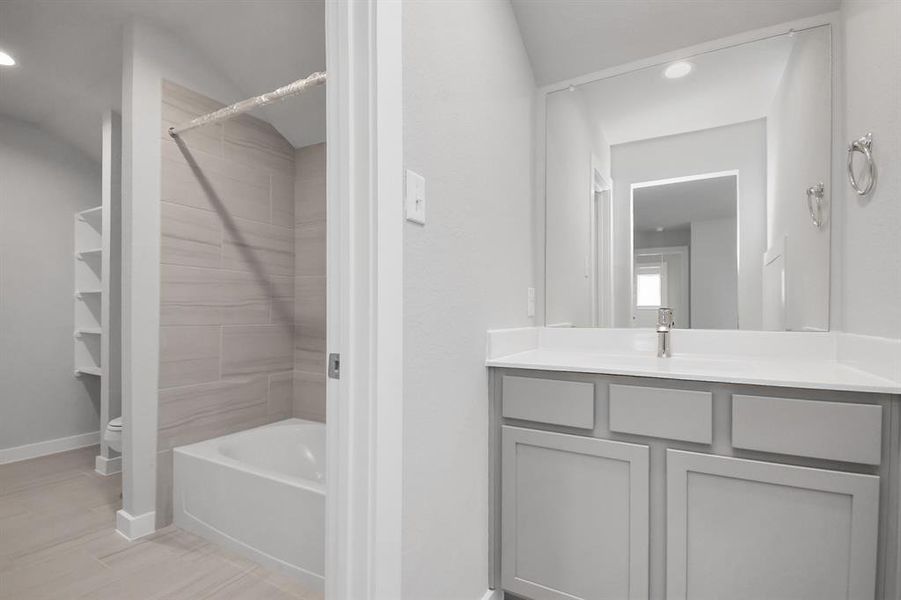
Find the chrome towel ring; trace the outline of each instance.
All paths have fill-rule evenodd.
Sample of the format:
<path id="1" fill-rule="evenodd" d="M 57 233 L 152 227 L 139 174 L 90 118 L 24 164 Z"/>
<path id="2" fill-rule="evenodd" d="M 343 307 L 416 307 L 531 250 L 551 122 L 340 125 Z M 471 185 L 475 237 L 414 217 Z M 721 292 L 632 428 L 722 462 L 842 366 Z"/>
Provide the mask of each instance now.
<path id="1" fill-rule="evenodd" d="M 823 203 L 825 195 L 825 188 L 823 182 L 819 182 L 815 185 L 810 187 L 806 190 L 808 210 L 812 221 L 817 230 L 821 229 L 824 222 L 823 211 Z"/>
<path id="2" fill-rule="evenodd" d="M 865 136 L 851 142 L 848 149 L 848 157 L 847 161 L 848 179 L 851 186 L 857 194 L 862 197 L 871 194 L 875 187 L 877 180 L 877 169 L 871 153 L 872 145 L 872 133 L 868 132 Z M 867 170 L 866 184 L 863 188 L 855 177 L 854 170 L 854 153 L 857 152 L 863 154 L 866 160 Z"/>

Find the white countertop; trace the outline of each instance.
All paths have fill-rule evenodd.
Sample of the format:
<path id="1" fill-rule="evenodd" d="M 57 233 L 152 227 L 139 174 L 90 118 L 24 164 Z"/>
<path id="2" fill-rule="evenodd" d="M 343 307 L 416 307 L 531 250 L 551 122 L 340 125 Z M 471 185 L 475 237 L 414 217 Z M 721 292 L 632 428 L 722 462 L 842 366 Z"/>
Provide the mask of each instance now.
<path id="1" fill-rule="evenodd" d="M 868 371 L 838 359 L 841 355 L 834 340 L 835 334 L 738 332 L 707 332 L 684 330 L 673 336 L 674 355 L 668 358 L 656 358 L 656 333 L 648 330 L 590 330 L 527 328 L 489 332 L 489 349 L 486 365 L 490 367 L 577 372 L 756 385 L 876 393 L 901 394 L 901 381 Z M 680 341 L 687 352 L 679 354 Z M 893 354 L 891 364 L 898 364 L 901 377 L 901 362 L 895 363 Z"/>

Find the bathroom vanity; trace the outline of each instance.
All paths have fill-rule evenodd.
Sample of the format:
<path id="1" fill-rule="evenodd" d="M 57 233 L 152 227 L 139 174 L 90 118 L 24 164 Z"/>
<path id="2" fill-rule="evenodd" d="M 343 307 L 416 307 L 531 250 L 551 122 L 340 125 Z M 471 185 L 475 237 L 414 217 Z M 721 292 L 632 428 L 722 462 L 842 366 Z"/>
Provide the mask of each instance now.
<path id="1" fill-rule="evenodd" d="M 864 64 L 837 34 L 846 15 L 837 13 L 757 30 L 594 72 L 580 71 L 574 59 L 567 78 L 544 85 L 537 94 L 535 175 L 539 253 L 529 315 L 547 326 L 489 333 L 487 363 L 490 375 L 490 570 L 492 587 L 531 600 L 665 599 L 719 600 L 901 600 L 899 483 L 901 460 L 901 333 L 876 321 L 861 327 L 863 311 L 883 316 L 898 298 L 847 274 L 873 262 L 852 248 L 880 231 L 858 228 L 857 241 L 846 236 L 863 210 L 875 224 L 878 155 L 874 139 L 890 133 L 858 130 L 865 117 L 841 98 L 859 93 L 834 74 L 858 72 Z"/>
<path id="2" fill-rule="evenodd" d="M 527 599 L 668 598 L 788 598 L 853 600 L 898 597 L 899 440 L 901 436 L 901 384 L 828 357 L 831 334 L 784 334 L 782 346 L 765 350 L 766 334 L 700 332 L 675 332 L 673 358 L 655 358 L 652 330 L 553 330 L 540 328 L 490 336 L 488 362 L 491 386 L 491 570 L 494 587 Z M 708 347 L 717 358 L 678 350 Z M 732 354 L 715 348 L 730 335 Z"/>

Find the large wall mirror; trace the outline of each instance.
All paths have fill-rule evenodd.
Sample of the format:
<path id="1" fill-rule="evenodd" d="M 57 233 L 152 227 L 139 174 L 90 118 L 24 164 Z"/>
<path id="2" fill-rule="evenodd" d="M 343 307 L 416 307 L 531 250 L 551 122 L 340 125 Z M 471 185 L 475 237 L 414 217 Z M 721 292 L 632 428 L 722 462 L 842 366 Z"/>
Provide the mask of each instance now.
<path id="1" fill-rule="evenodd" d="M 546 325 L 551 326 L 596 327 L 649 327 L 655 324 L 658 307 L 672 307 L 677 328 L 814 331 L 828 330 L 830 282 L 830 168 L 832 136 L 832 83 L 830 26 L 826 25 L 727 47 L 549 92 L 546 99 Z"/>

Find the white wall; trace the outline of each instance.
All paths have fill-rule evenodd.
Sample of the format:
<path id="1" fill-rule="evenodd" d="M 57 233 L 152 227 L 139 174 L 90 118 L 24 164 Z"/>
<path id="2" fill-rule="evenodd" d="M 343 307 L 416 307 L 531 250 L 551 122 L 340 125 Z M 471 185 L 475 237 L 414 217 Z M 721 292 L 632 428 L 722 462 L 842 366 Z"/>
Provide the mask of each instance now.
<path id="1" fill-rule="evenodd" d="M 696 329 L 735 329 L 738 324 L 738 277 L 735 256 L 736 220 L 731 218 L 691 222 L 690 270 L 691 326 Z"/>
<path id="2" fill-rule="evenodd" d="M 644 231 L 634 231 L 634 248 L 654 248 L 678 246 L 689 246 L 691 242 L 690 227 L 684 227 L 682 228 L 665 230 L 661 232 L 644 230 Z"/>
<path id="3" fill-rule="evenodd" d="M 243 95 L 229 80 L 204 60 L 195 49 L 166 33 L 143 23 L 133 23 L 125 32 L 123 71 L 123 209 L 122 245 L 123 249 L 122 340 L 123 351 L 122 370 L 123 415 L 125 419 L 123 465 L 123 510 L 131 516 L 152 523 L 155 501 L 159 344 L 160 250 L 161 81 L 166 79 L 227 104 L 241 99 Z"/>
<path id="4" fill-rule="evenodd" d="M 426 177 L 427 225 L 406 224 L 404 235 L 404 421 L 403 598 L 479 600 L 488 587 L 488 381 L 483 359 L 488 328 L 525 326 L 532 323 L 526 316 L 526 291 L 531 282 L 531 165 L 533 78 L 510 5 L 504 1 L 466 0 L 439 3 L 422 0 L 404 2 L 403 48 L 404 66 L 404 150 L 406 166 Z"/>
<path id="5" fill-rule="evenodd" d="M 757 120 L 724 127 L 613 146 L 611 152 L 614 189 L 614 257 L 616 306 L 615 327 L 631 327 L 631 288 L 630 267 L 631 257 L 630 188 L 633 183 L 738 169 L 739 173 L 739 206 L 738 221 L 740 225 L 739 289 L 738 298 L 739 323 L 742 329 L 756 330 L 762 327 L 761 292 L 762 261 L 766 239 L 766 163 L 765 120 Z"/>
<path id="6" fill-rule="evenodd" d="M 842 5 L 846 86 L 844 137 L 837 142 L 842 145 L 872 130 L 874 137 L 874 155 L 880 170 L 878 186 L 871 198 L 860 201 L 847 184 L 835 197 L 843 206 L 845 224 L 843 282 L 843 328 L 847 332 L 901 339 L 901 242 L 898 235 L 901 227 L 901 89 L 901 3 L 890 0 L 845 0 Z"/>
<path id="7" fill-rule="evenodd" d="M 547 97 L 547 138 L 546 267 L 547 271 L 546 298 L 546 323 L 551 324 L 569 323 L 575 326 L 591 326 L 591 286 L 586 271 L 586 262 L 590 253 L 590 208 L 592 173 L 592 155 L 598 162 L 597 167 L 609 181 L 610 175 L 610 148 L 596 122 L 591 117 L 580 91 L 561 91 Z"/>
<path id="8" fill-rule="evenodd" d="M 831 112 L 831 79 L 828 29 L 824 27 L 797 34 L 794 38 L 794 45 L 767 117 L 767 247 L 779 246 L 785 238 L 785 272 L 787 291 L 785 303 L 785 328 L 792 330 L 829 329 L 830 265 L 830 243 L 831 219 L 820 229 L 813 227 L 806 203 L 805 189 L 819 182 L 827 183 L 827 201 L 832 195 L 830 178 Z"/>
<path id="9" fill-rule="evenodd" d="M 0 358 L 0 449 L 99 431 L 99 389 L 94 378 L 79 379 L 73 376 L 74 288 L 73 230 L 75 213 L 100 204 L 100 165 L 73 147 L 31 125 L 0 116 Z M 98 125 L 95 143 L 100 145 L 100 129 Z"/>

